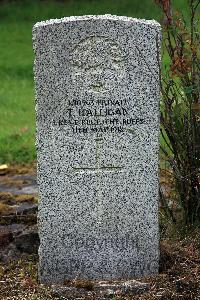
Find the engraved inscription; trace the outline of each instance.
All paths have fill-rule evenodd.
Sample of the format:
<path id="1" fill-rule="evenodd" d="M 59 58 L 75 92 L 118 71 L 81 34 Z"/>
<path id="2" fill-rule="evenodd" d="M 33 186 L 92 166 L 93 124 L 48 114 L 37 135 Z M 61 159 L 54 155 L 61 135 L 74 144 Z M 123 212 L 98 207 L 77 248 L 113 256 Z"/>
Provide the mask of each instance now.
<path id="1" fill-rule="evenodd" d="M 126 56 L 122 47 L 119 46 L 117 42 L 109 38 L 92 36 L 78 42 L 71 53 L 69 60 L 70 81 L 72 93 L 67 94 L 66 101 L 66 106 L 60 115 L 56 115 L 52 123 L 53 126 L 65 127 L 66 134 L 85 135 L 93 135 L 97 137 L 113 134 L 130 133 L 134 126 L 141 127 L 150 121 L 143 115 L 137 115 L 137 111 L 133 113 L 133 108 L 130 104 L 130 100 L 124 92 L 124 86 L 128 85 L 125 69 L 127 68 L 126 61 Z"/>
<path id="2" fill-rule="evenodd" d="M 73 119 L 66 115 L 65 117 L 61 116 L 57 119 L 54 119 L 52 123 L 53 126 L 63 127 L 66 126 L 70 128 L 70 132 L 74 134 L 89 134 L 93 133 L 97 134 L 110 133 L 117 133 L 130 132 L 134 131 L 134 127 L 138 125 L 144 125 L 149 123 L 149 120 L 145 118 L 133 117 L 129 117 L 125 118 L 124 115 L 122 119 L 120 119 L 117 117 L 111 116 L 109 119 L 109 116 L 104 118 L 102 118 L 90 119 L 86 114 L 83 118 L 77 117 L 77 119 Z"/>
<path id="3" fill-rule="evenodd" d="M 79 82 L 81 81 L 80 78 L 87 83 L 87 90 L 96 93 L 101 93 L 105 92 L 124 76 L 125 70 L 125 55 L 123 51 L 119 45 L 113 40 L 109 38 L 101 37 L 89 37 L 81 41 L 73 50 L 71 55 L 71 59 L 72 71 L 74 82 L 79 77 Z"/>

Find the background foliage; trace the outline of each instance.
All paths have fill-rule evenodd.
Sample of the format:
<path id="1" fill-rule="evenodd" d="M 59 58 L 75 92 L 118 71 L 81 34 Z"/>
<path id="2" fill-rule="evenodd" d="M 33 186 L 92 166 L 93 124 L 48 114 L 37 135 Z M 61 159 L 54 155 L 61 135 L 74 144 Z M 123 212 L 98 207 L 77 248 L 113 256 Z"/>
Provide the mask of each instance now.
<path id="1" fill-rule="evenodd" d="M 33 79 L 33 63 L 34 57 L 32 49 L 32 26 L 38 21 L 72 15 L 97 14 L 103 14 L 107 13 L 120 15 L 124 15 L 141 18 L 160 20 L 160 12 L 153 0 L 93 0 L 40 1 L 36 0 L 32 1 L 27 1 L 0 1 L 0 39 L 1 43 L 0 52 L 0 147 L 0 163 L 13 162 L 25 162 L 30 161 L 36 158 L 35 148 L 34 144 L 35 138 L 34 90 Z M 181 10 L 188 19 L 188 12 L 186 8 L 186 0 L 174 0 L 174 5 Z M 167 56 L 164 60 L 167 61 Z"/>
<path id="2" fill-rule="evenodd" d="M 200 219 L 200 46 L 199 19 L 199 12 L 200 0 L 188 0 L 187 5 L 189 16 L 188 20 L 184 19 L 183 15 L 175 10 L 170 0 L 156 0 L 163 12 L 163 46 L 168 57 L 168 64 L 162 66 L 161 89 L 162 96 L 161 109 L 161 134 L 165 143 L 160 145 L 165 158 L 171 167 L 174 186 L 174 195 L 170 195 L 170 201 L 165 201 L 165 195 L 161 192 L 161 199 L 165 213 L 170 218 L 172 222 L 176 224 L 180 223 L 182 227 L 193 225 L 199 223 Z"/>

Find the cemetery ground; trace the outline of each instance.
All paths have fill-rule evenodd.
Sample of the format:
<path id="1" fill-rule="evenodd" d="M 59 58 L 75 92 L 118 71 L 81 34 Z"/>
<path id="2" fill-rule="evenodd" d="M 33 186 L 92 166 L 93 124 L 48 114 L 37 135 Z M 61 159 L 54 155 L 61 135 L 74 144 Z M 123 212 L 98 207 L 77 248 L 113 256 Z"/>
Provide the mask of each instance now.
<path id="1" fill-rule="evenodd" d="M 4 166 L 1 167 L 0 184 L 1 189 L 0 198 L 0 271 L 0 294 L 2 300 L 17 299 L 37 300 L 42 299 L 69 299 L 64 292 L 58 292 L 57 288 L 39 284 L 37 275 L 38 259 L 37 253 L 39 242 L 36 225 L 37 217 L 37 188 L 35 183 L 36 175 L 36 163 Z M 160 267 L 159 274 L 155 276 L 139 278 L 139 282 L 148 284 L 148 290 L 137 293 L 122 295 L 118 294 L 114 295 L 110 294 L 108 298 L 117 299 L 161 299 L 166 300 L 175 299 L 194 300 L 200 299 L 199 289 L 200 283 L 200 258 L 199 254 L 200 244 L 200 233 L 198 229 L 192 229 L 186 233 L 173 226 L 160 214 L 160 233 L 161 237 L 160 248 Z M 66 285 L 77 288 L 82 290 L 82 299 L 100 299 L 94 290 L 95 282 L 81 281 L 77 279 L 70 282 L 66 282 Z M 171 182 L 170 176 L 166 176 L 164 169 L 160 177 L 161 183 L 170 186 Z M 75 298 L 72 292 L 71 297 Z"/>

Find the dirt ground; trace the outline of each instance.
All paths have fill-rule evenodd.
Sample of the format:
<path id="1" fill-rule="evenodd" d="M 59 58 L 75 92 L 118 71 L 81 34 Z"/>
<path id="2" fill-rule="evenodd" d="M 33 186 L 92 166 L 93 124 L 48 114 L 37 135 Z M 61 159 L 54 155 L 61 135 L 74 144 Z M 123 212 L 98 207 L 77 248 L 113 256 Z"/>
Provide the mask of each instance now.
<path id="1" fill-rule="evenodd" d="M 12 166 L 0 171 L 0 245 L 0 260 L 0 300 L 19 300 L 78 299 L 102 299 L 98 294 L 94 293 L 93 288 L 94 282 L 86 282 L 77 280 L 66 283 L 72 287 L 80 287 L 85 292 L 77 298 L 76 296 L 60 293 L 56 286 L 47 286 L 43 285 L 38 282 L 37 269 L 38 263 L 37 246 L 31 254 L 30 244 L 34 242 L 37 237 L 37 232 L 29 229 L 36 225 L 37 215 L 37 188 L 35 182 L 36 173 L 34 164 L 27 166 Z M 116 299 L 145 299 L 155 299 L 168 300 L 172 299 L 195 300 L 200 300 L 200 230 L 196 229 L 188 232 L 185 236 L 175 233 L 172 229 L 168 230 L 161 230 L 160 255 L 160 269 L 158 275 L 144 278 L 139 278 L 138 281 L 149 284 L 149 289 L 140 293 L 129 293 L 125 295 L 118 293 L 107 296 L 107 298 Z M 25 241 L 24 247 L 20 247 L 20 241 Z"/>
<path id="2" fill-rule="evenodd" d="M 149 283 L 150 287 L 149 291 L 143 293 L 139 295 L 133 295 L 129 294 L 125 296 L 115 295 L 117 296 L 112 296 L 112 299 L 135 299 L 139 300 L 154 299 L 158 299 L 167 300 L 174 299 L 195 300 L 200 299 L 200 268 L 199 245 L 199 233 L 194 232 L 192 236 L 180 241 L 173 242 L 166 240 L 161 242 L 161 252 L 160 271 L 159 275 L 140 279 L 141 282 Z M 0 269 L 0 292 L 2 300 L 15 299 L 22 300 L 45 299 L 43 300 L 54 299 L 70 299 L 66 296 L 58 295 L 55 291 L 54 287 L 46 286 L 39 284 L 37 278 L 37 269 L 38 259 L 36 255 L 26 255 L 24 254 L 19 260 L 11 261 L 6 264 L 1 264 Z M 90 296 L 78 298 L 80 299 L 99 299 L 98 297 L 94 297 L 92 293 L 92 284 L 89 289 L 91 292 Z M 82 286 L 88 289 L 88 285 Z"/>

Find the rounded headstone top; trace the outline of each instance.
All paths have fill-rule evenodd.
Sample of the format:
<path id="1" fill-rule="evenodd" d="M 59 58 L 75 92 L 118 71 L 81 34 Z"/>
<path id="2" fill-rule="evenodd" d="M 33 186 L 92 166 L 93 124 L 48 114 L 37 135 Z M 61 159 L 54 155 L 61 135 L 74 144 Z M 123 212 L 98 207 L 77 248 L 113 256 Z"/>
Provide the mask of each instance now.
<path id="1" fill-rule="evenodd" d="M 104 14 L 106 15 L 92 15 L 74 16 L 66 17 L 58 19 L 52 19 L 44 21 L 38 22 L 35 24 L 33 28 L 41 27 L 51 25 L 63 23 L 75 22 L 80 21 L 105 20 L 118 21 L 131 22 L 140 24 L 144 24 L 152 26 L 159 27 L 161 26 L 158 22 L 154 20 L 150 20 L 140 19 L 124 16 L 120 16 L 108 14 Z"/>

